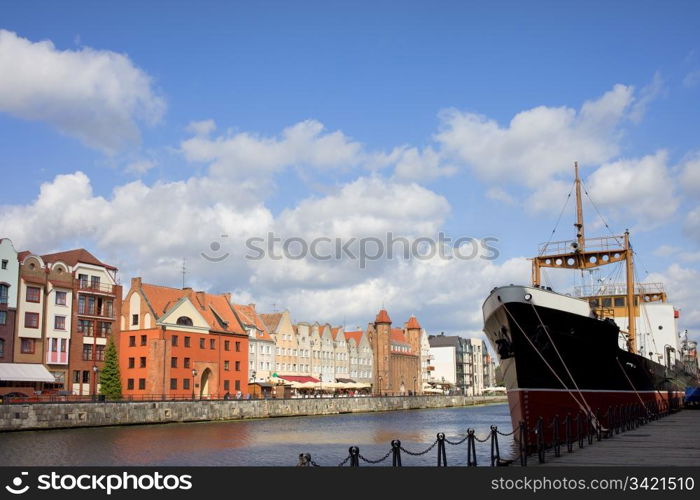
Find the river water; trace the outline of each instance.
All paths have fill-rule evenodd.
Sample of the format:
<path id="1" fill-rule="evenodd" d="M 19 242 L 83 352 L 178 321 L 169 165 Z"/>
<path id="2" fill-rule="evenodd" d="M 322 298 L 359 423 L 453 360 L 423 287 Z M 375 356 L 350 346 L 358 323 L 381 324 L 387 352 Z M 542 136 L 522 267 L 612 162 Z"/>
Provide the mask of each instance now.
<path id="1" fill-rule="evenodd" d="M 62 466 L 66 465 L 101 466 L 292 466 L 297 464 L 300 453 L 310 453 L 314 462 L 324 466 L 336 466 L 346 458 L 351 445 L 358 446 L 363 457 L 373 460 L 383 457 L 390 449 L 391 440 L 400 439 L 403 447 L 413 452 L 423 451 L 435 441 L 437 432 L 444 432 L 448 440 L 455 441 L 464 437 L 468 428 L 475 428 L 477 437 L 483 438 L 488 435 L 490 425 L 497 425 L 501 432 L 511 432 L 508 404 L 484 406 L 309 417 L 296 417 L 218 422 L 188 423 L 0 433 L 0 465 L 35 466 Z M 435 466 L 437 459 L 437 446 L 419 458 L 402 453 L 403 466 Z M 467 451 L 466 442 L 458 446 L 446 445 L 447 465 L 466 465 Z M 490 445 L 489 441 L 475 444 L 480 465 L 487 465 L 490 458 Z M 514 453 L 512 437 L 499 437 L 501 456 L 509 459 Z M 390 457 L 380 465 L 392 465 Z"/>

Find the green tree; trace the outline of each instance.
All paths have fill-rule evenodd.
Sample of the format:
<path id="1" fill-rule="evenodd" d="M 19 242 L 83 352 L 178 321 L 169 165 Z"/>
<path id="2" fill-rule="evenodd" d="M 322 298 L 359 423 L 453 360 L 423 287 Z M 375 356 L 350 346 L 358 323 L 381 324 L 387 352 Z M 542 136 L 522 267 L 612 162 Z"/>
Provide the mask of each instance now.
<path id="1" fill-rule="evenodd" d="M 118 357 L 116 346 L 111 336 L 105 353 L 105 364 L 100 379 L 100 394 L 104 395 L 109 399 L 120 399 L 122 395 L 122 390 L 119 366 Z"/>

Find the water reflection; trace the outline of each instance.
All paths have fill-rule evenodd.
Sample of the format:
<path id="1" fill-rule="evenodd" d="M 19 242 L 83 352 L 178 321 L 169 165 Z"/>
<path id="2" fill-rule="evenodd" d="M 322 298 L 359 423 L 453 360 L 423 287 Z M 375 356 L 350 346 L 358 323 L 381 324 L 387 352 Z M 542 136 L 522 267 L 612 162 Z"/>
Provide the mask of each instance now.
<path id="1" fill-rule="evenodd" d="M 358 445 L 363 456 L 372 459 L 381 458 L 390 448 L 390 440 L 400 439 L 403 447 L 414 452 L 422 451 L 435 441 L 437 432 L 444 432 L 447 438 L 454 441 L 465 436 L 467 427 L 475 428 L 478 437 L 487 436 L 490 425 L 498 425 L 500 430 L 508 432 L 511 427 L 507 404 L 477 407 L 419 410 L 312 417 L 296 417 L 238 421 L 114 427 L 11 433 L 0 433 L 0 465 L 161 465 L 186 466 L 209 465 L 244 466 L 291 466 L 296 464 L 299 453 L 308 452 L 320 465 L 338 465 L 347 455 L 349 446 Z M 448 465 L 466 465 L 466 448 L 466 444 L 447 447 Z M 403 457 L 403 465 L 436 465 L 436 453 L 435 449 L 423 457 Z M 490 455 L 489 442 L 477 444 L 477 454 L 480 465 L 487 465 Z M 500 437 L 501 453 L 505 459 L 513 453 L 512 438 Z"/>

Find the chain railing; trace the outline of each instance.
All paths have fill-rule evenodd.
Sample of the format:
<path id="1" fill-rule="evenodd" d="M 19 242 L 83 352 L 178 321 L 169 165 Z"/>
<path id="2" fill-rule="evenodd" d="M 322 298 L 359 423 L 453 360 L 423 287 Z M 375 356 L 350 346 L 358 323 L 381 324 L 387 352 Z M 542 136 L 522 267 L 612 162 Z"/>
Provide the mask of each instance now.
<path id="1" fill-rule="evenodd" d="M 436 440 L 425 449 L 418 452 L 406 449 L 398 439 L 392 440 L 388 452 L 379 459 L 369 459 L 360 454 L 359 446 L 350 446 L 349 454 L 338 466 L 344 466 L 349 462 L 350 467 L 358 467 L 361 461 L 371 465 L 377 465 L 387 461 L 391 456 L 391 466 L 398 467 L 403 466 L 401 453 L 413 457 L 422 457 L 437 447 L 437 467 L 447 467 L 446 445 L 457 447 L 463 445 L 466 441 L 468 467 L 477 466 L 477 443 L 490 445 L 490 466 L 507 466 L 514 462 L 514 459 L 502 459 L 500 455 L 499 437 L 512 437 L 517 445 L 520 466 L 527 466 L 528 458 L 533 455 L 537 456 L 538 463 L 545 463 L 547 452 L 552 451 L 555 457 L 560 457 L 564 444 L 568 453 L 574 453 L 574 443 L 578 443 L 578 448 L 583 448 L 603 439 L 612 439 L 615 435 L 636 429 L 640 426 L 658 419 L 680 409 L 682 403 L 677 397 L 666 401 L 618 405 L 610 406 L 604 414 L 598 409 L 594 412 L 579 412 L 574 415 L 568 413 L 563 419 L 557 414 L 547 424 L 542 416 L 537 419 L 533 429 L 528 429 L 526 422 L 521 421 L 517 427 L 509 432 L 500 432 L 497 426 L 492 425 L 488 434 L 481 438 L 476 435 L 475 429 L 468 428 L 465 436 L 458 439 L 448 439 L 442 431 L 437 434 Z M 299 466 L 320 466 L 311 459 L 310 453 L 301 453 L 299 457 Z"/>

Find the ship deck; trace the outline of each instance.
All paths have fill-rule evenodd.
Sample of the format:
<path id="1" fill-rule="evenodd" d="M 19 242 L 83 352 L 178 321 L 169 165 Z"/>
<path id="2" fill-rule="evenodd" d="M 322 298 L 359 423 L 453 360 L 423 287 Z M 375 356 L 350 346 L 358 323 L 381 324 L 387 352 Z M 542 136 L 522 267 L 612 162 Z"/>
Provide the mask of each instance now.
<path id="1" fill-rule="evenodd" d="M 700 409 L 687 409 L 617 435 L 611 438 L 595 441 L 589 446 L 587 440 L 583 449 L 575 442 L 572 454 L 566 451 L 566 445 L 562 446 L 560 457 L 555 457 L 552 450 L 548 450 L 544 464 L 539 464 L 536 455 L 528 457 L 528 466 L 697 466 L 700 462 L 700 432 L 696 432 L 700 425 Z"/>

